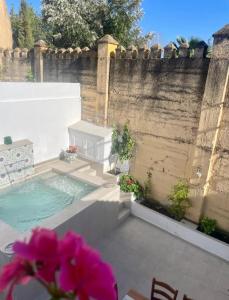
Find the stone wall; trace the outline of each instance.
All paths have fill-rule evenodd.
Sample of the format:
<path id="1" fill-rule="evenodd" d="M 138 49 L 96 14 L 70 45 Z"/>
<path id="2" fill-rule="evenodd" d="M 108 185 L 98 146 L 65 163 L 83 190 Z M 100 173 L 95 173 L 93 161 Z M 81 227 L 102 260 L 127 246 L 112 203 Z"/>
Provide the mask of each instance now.
<path id="1" fill-rule="evenodd" d="M 192 207 L 189 211 L 189 217 L 197 222 L 201 216 L 204 215 L 217 219 L 218 225 L 229 231 L 229 204 L 228 173 L 227 169 L 228 161 L 228 139 L 229 135 L 228 112 L 228 93 L 229 63 L 229 25 L 226 25 L 223 29 L 214 34 L 214 41 L 212 57 L 210 61 L 209 69 L 201 106 L 200 119 L 197 134 L 193 159 L 191 176 L 190 180 Z"/>
<path id="2" fill-rule="evenodd" d="M 97 81 L 97 52 L 87 48 L 83 49 L 78 48 L 73 51 L 73 49 L 60 49 L 59 51 L 51 50 L 47 49 L 44 53 L 44 81 L 49 82 L 77 82 L 81 84 L 82 112 L 82 118 L 90 122 L 95 122 L 96 116 L 96 103 Z"/>
<path id="3" fill-rule="evenodd" d="M 224 228 L 229 229 L 229 168 L 229 86 L 227 82 L 227 91 L 225 97 L 225 103 L 221 112 L 221 116 L 219 121 L 219 125 L 217 135 L 216 147 L 212 157 L 212 163 L 210 167 L 210 172 L 208 182 L 209 186 L 207 191 L 207 195 L 204 204 L 203 210 L 205 214 L 212 218 L 217 217 L 219 225 Z"/>
<path id="4" fill-rule="evenodd" d="M 202 58 L 140 59 L 114 58 L 111 63 L 109 97 L 109 106 L 108 113 L 110 125 L 119 123 L 123 124 L 128 120 L 137 142 L 136 154 L 133 165 L 132 170 L 133 175 L 142 183 L 147 179 L 147 171 L 151 170 L 152 174 L 152 190 L 154 198 L 165 203 L 172 185 L 176 183 L 179 178 L 185 178 L 189 180 L 192 161 L 193 149 L 197 131 L 201 105 L 209 63 L 209 59 Z"/>
<path id="5" fill-rule="evenodd" d="M 6 50 L 0 49 L 0 81 L 5 81 L 22 82 L 30 80 L 32 80 L 28 78 L 32 75 L 33 67 L 33 53 L 31 50 L 29 53 L 28 49 L 21 49 L 17 48 L 13 50 L 8 49 Z"/>

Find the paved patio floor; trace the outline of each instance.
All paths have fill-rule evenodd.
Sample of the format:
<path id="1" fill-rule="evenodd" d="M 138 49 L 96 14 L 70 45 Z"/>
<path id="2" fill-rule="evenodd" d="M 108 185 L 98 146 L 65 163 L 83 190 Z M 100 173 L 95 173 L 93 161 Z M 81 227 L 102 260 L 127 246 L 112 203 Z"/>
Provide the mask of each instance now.
<path id="1" fill-rule="evenodd" d="M 182 299 L 184 292 L 189 296 L 196 300 L 229 300 L 229 265 L 228 263 L 197 248 L 135 217 L 129 217 L 126 222 L 121 225 L 108 236 L 100 241 L 95 245 L 101 252 L 104 259 L 111 263 L 117 277 L 120 296 L 120 300 L 130 288 L 135 288 L 145 295 L 149 297 L 150 293 L 152 276 L 170 284 L 179 290 L 179 295 L 178 300 Z"/>

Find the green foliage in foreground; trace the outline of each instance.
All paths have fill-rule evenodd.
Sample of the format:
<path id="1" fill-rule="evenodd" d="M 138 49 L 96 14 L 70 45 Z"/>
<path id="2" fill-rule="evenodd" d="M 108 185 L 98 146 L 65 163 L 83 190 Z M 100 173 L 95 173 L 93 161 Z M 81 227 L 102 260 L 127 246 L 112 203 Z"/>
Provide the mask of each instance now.
<path id="1" fill-rule="evenodd" d="M 177 220 L 180 221 L 185 215 L 186 209 L 190 207 L 191 206 L 190 201 L 188 197 L 189 193 L 189 188 L 187 183 L 182 181 L 179 181 L 173 188 L 173 189 L 169 196 L 169 200 L 171 203 L 171 205 L 169 207 L 169 211 L 172 216 Z"/>

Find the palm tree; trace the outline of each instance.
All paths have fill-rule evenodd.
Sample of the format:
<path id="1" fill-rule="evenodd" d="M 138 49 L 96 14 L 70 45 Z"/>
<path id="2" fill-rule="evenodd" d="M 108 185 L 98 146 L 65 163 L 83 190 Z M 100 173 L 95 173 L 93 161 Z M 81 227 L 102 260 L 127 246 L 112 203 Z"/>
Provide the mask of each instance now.
<path id="1" fill-rule="evenodd" d="M 192 36 L 189 40 L 182 36 L 179 36 L 176 38 L 176 42 L 174 43 L 177 47 L 178 48 L 183 44 L 189 44 L 189 48 L 191 49 L 195 49 L 199 43 L 203 41 L 203 40 L 200 39 L 200 38 Z"/>
<path id="2" fill-rule="evenodd" d="M 194 49 L 200 46 L 200 44 L 206 45 L 206 50 L 205 55 L 208 57 L 212 56 L 211 55 L 211 45 L 208 41 L 208 44 L 203 40 L 197 37 L 192 36 L 190 39 L 186 39 L 186 38 L 182 36 L 178 36 L 176 39 L 176 40 L 177 41 L 172 43 L 177 47 L 177 55 L 179 51 L 179 47 L 183 44 L 189 44 L 190 56 L 191 58 L 194 54 Z"/>

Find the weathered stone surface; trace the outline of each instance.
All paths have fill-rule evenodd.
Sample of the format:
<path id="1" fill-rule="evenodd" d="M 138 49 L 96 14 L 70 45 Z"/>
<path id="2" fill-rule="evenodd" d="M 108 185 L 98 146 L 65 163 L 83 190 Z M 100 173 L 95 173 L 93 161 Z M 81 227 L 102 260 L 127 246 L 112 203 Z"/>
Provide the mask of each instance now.
<path id="1" fill-rule="evenodd" d="M 106 43 L 110 44 L 117 45 L 119 44 L 111 35 L 107 34 L 99 40 L 98 43 L 103 43 L 108 44 Z"/>
<path id="2" fill-rule="evenodd" d="M 0 55 L 0 81 L 26 81 L 29 73 L 33 67 L 33 54 L 26 49 L 21 49 L 17 48 L 13 50 L 15 51 L 10 50 L 4 51 Z"/>
<path id="3" fill-rule="evenodd" d="M 71 60 L 67 58 L 64 58 L 60 60 L 57 57 L 56 59 L 44 58 L 44 81 L 49 82 L 77 82 L 81 83 L 82 110 L 82 118 L 87 121 L 94 122 L 96 121 L 96 107 L 97 85 L 97 56 L 80 56 L 75 59 Z M 90 52 L 91 50 L 87 51 Z"/>
<path id="4" fill-rule="evenodd" d="M 171 188 L 179 178 L 189 178 L 191 169 L 192 157 L 198 125 L 200 110 L 209 63 L 209 59 L 197 59 L 191 60 L 184 58 L 173 60 L 112 60 L 111 65 L 109 95 L 109 108 L 108 113 L 110 126 L 117 123 L 123 124 L 129 119 L 131 129 L 136 137 L 137 143 L 136 158 L 134 159 L 132 172 L 143 184 L 146 179 L 148 169 L 152 170 L 152 175 L 153 197 L 165 203 Z"/>
<path id="5" fill-rule="evenodd" d="M 229 55 L 229 24 L 227 24 L 220 30 L 213 34 L 214 40 L 213 49 L 212 58 L 221 59 L 228 59 Z"/>

